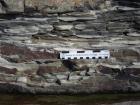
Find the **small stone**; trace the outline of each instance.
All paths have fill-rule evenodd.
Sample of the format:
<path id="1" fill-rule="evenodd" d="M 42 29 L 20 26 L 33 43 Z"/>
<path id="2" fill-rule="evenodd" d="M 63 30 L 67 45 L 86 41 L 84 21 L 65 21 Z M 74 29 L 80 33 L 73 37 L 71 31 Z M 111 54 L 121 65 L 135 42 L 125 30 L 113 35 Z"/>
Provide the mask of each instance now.
<path id="1" fill-rule="evenodd" d="M 13 58 L 19 59 L 20 58 L 19 55 L 11 55 L 8 57 Z"/>
<path id="2" fill-rule="evenodd" d="M 52 31 L 52 30 L 55 28 L 51 25 L 43 24 L 45 25 L 38 25 L 39 31 L 39 33 L 44 33 L 45 34 Z"/>
<path id="3" fill-rule="evenodd" d="M 89 68 L 89 71 L 87 72 L 94 73 L 97 71 L 93 68 Z"/>
<path id="4" fill-rule="evenodd" d="M 66 80 L 60 80 L 61 84 L 65 84 L 69 82 Z"/>
<path id="5" fill-rule="evenodd" d="M 94 74 L 95 73 L 96 73 L 95 69 L 91 68 L 88 68 L 90 69 L 86 72 L 86 76 L 90 76 Z"/>
<path id="6" fill-rule="evenodd" d="M 25 83 L 29 82 L 28 81 L 27 77 L 18 77 L 17 80 L 17 82 Z"/>
<path id="7" fill-rule="evenodd" d="M 9 64 L 9 62 L 5 59 L 0 56 L 0 63 L 3 64 Z"/>
<path id="8" fill-rule="evenodd" d="M 50 83 L 54 83 L 58 80 L 54 78 L 50 79 L 46 79 L 47 82 Z"/>
<path id="9" fill-rule="evenodd" d="M 56 79 L 56 76 L 52 75 L 48 73 L 44 74 L 43 77 L 45 77 L 47 79 Z"/>
<path id="10" fill-rule="evenodd" d="M 76 26 L 75 24 L 75 29 L 80 30 L 84 30 L 86 27 L 86 25 L 84 24 L 77 24 Z"/>
<path id="11" fill-rule="evenodd" d="M 77 81 L 73 80 L 73 81 L 64 80 L 60 80 L 62 86 L 63 85 L 71 85 L 78 84 Z"/>
<path id="12" fill-rule="evenodd" d="M 90 78 L 89 76 L 84 76 L 83 75 L 82 80 L 86 80 Z"/>
<path id="13" fill-rule="evenodd" d="M 56 75 L 56 78 L 60 80 L 65 79 L 69 78 L 68 77 L 67 75 Z"/>
<path id="14" fill-rule="evenodd" d="M 47 20 L 47 23 L 52 24 L 61 22 L 57 19 L 55 19 L 51 18 Z"/>
<path id="15" fill-rule="evenodd" d="M 79 80 L 83 77 L 79 76 L 70 76 L 69 78 L 70 82 L 72 79 L 72 81 L 77 80 Z"/>
<path id="16" fill-rule="evenodd" d="M 75 17 L 58 17 L 58 19 L 62 21 L 69 22 L 76 21 L 78 19 Z"/>
<path id="17" fill-rule="evenodd" d="M 86 72 L 87 71 L 81 71 L 80 74 L 80 76 L 85 76 Z"/>
<path id="18" fill-rule="evenodd" d="M 73 25 L 58 25 L 54 27 L 56 28 L 54 29 L 62 31 L 67 30 L 71 30 L 73 27 Z"/>

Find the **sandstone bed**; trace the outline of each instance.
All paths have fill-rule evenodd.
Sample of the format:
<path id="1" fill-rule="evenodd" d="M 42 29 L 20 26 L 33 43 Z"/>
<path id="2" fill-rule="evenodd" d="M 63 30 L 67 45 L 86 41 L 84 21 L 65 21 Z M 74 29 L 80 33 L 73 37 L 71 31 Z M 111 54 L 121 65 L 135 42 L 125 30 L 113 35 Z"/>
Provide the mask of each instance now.
<path id="1" fill-rule="evenodd" d="M 69 93 L 73 94 L 82 93 L 87 93 L 89 94 L 99 92 L 140 92 L 140 19 L 140 2 L 136 0 L 133 1 L 129 0 L 68 0 L 56 0 L 54 3 L 53 0 L 2 0 L 0 3 L 0 76 L 0 92 L 39 93 L 54 94 Z M 62 60 L 58 59 L 59 55 L 59 51 L 67 49 L 93 49 L 95 48 L 104 48 L 110 50 L 111 54 L 111 58 L 107 60 L 101 59 L 103 60 Z"/>

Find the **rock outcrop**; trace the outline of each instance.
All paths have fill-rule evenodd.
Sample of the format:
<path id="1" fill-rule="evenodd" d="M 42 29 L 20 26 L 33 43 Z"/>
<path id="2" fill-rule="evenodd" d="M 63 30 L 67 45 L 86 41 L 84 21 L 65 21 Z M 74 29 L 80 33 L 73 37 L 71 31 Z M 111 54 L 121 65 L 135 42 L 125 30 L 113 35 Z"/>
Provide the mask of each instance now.
<path id="1" fill-rule="evenodd" d="M 0 3 L 0 92 L 6 92 L 35 93 L 58 94 L 72 94 L 85 93 L 89 94 L 99 92 L 139 92 L 140 90 L 140 16 L 140 7 L 139 9 L 140 2 L 136 0 L 133 1 L 129 0 L 62 0 L 1 0 Z M 94 48 L 107 49 L 111 52 L 111 58 L 107 60 L 106 59 L 84 60 L 63 60 L 59 59 L 59 51 L 71 49 L 96 49 Z"/>

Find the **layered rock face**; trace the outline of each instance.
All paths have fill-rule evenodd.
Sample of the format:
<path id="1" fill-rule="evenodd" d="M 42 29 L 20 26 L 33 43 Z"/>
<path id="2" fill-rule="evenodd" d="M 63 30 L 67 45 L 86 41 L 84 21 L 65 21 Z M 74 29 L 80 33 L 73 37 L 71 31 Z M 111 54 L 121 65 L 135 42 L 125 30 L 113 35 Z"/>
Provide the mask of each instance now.
<path id="1" fill-rule="evenodd" d="M 92 8 L 92 9 L 99 8 L 103 6 L 104 6 L 104 4 L 105 0 L 1 0 L 1 11 L 0 13 L 7 13 L 20 12 L 18 13 L 22 12 L 26 12 L 39 11 L 45 13 L 54 13 L 54 12 L 56 13 L 67 12 L 80 10 L 84 11 L 85 9 Z"/>
<path id="2" fill-rule="evenodd" d="M 0 73 L 0 91 L 4 92 L 37 93 L 57 94 L 66 93 L 78 94 L 79 93 L 87 93 L 89 94 L 97 92 L 135 92 L 140 91 L 140 17 L 140 7 L 139 9 L 140 2 L 136 0 L 133 1 L 129 0 L 68 0 L 16 0 L 1 0 L 0 3 Z M 106 59 L 84 60 L 63 60 L 59 59 L 59 51 L 74 49 L 96 49 L 94 48 L 107 49 L 111 52 L 111 58 L 107 60 Z"/>

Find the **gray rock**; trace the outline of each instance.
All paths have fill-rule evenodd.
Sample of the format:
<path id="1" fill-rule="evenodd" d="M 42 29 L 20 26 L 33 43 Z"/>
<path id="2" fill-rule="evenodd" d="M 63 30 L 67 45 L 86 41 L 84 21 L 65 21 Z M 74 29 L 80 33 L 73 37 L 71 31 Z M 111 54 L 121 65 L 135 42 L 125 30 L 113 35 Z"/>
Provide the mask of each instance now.
<path id="1" fill-rule="evenodd" d="M 139 16 L 140 15 L 140 11 L 138 10 L 133 12 L 135 13 L 134 14 Z"/>
<path id="2" fill-rule="evenodd" d="M 78 21 L 86 21 L 95 20 L 96 18 L 97 17 L 87 16 L 89 17 L 83 16 L 81 17 L 58 17 L 59 20 L 67 22 Z"/>
<path id="3" fill-rule="evenodd" d="M 28 82 L 28 78 L 26 77 L 18 77 L 17 80 L 17 82 L 27 83 Z"/>
<path id="4" fill-rule="evenodd" d="M 108 28 L 111 28 L 109 29 L 114 28 L 118 29 L 119 27 L 119 29 L 122 28 L 129 28 L 130 24 L 129 24 L 125 22 L 120 22 L 122 23 L 118 22 L 109 22 L 108 24 Z"/>
<path id="5" fill-rule="evenodd" d="M 57 1 L 43 0 L 39 0 L 41 1 L 36 0 L 35 2 L 31 0 L 25 0 L 25 4 L 26 8 L 25 7 L 26 10 L 24 11 L 31 12 L 32 12 L 34 10 L 40 10 L 42 14 L 43 12 L 43 14 L 50 13 L 60 13 L 64 12 L 73 11 L 74 10 L 74 6 L 75 4 L 72 0 L 68 0 L 62 1 L 61 0 Z M 31 10 L 32 8 L 32 11 Z"/>
<path id="6" fill-rule="evenodd" d="M 56 73 L 54 72 L 50 74 L 57 76 L 58 75 L 69 75 L 70 73 L 70 71 L 65 71 L 67 72 L 61 72 Z"/>
<path id="7" fill-rule="evenodd" d="M 81 17 L 77 17 L 77 20 L 82 21 L 88 21 L 97 19 L 97 17 L 89 16 L 85 16 Z"/>
<path id="8" fill-rule="evenodd" d="M 78 1 L 68 0 L 63 1 L 59 0 L 58 1 L 42 0 L 37 1 L 28 0 L 3 0 L 4 2 L 2 6 L 2 8 L 6 9 L 4 11 L 3 9 L 1 13 L 5 12 L 5 11 L 9 13 L 14 12 L 14 13 L 19 12 L 24 12 L 24 11 L 29 13 L 30 12 L 32 13 L 33 11 L 37 11 L 37 10 L 44 14 L 49 13 L 62 13 L 71 11 L 75 11 L 79 9 L 76 7 L 81 7 L 81 10 L 84 10 L 87 5 L 84 5 L 86 4 L 84 3 L 88 1 L 88 5 L 89 4 L 93 3 L 92 4 L 94 3 L 92 2 L 89 3 L 89 1 L 88 0 L 84 1 L 84 2 L 79 1 L 77 2 Z M 99 2 L 96 4 L 100 4 Z M 91 6 L 93 7 L 96 5 Z"/>
<path id="9" fill-rule="evenodd" d="M 87 72 L 92 73 L 96 73 L 96 72 L 95 68 L 89 68 L 89 71 Z"/>
<path id="10" fill-rule="evenodd" d="M 69 81 L 67 80 L 60 80 L 61 85 L 64 86 L 69 86 L 78 84 L 78 82 L 74 80 Z"/>
<path id="11" fill-rule="evenodd" d="M 78 81 L 83 77 L 81 76 L 77 76 L 79 75 L 75 76 L 77 75 L 73 76 L 70 75 L 69 80 L 72 81 L 77 81 L 78 79 Z"/>
<path id="12" fill-rule="evenodd" d="M 6 76 L 5 74 L 5 78 L 2 79 L 6 81 L 9 81 L 9 82 L 17 82 L 16 80 L 17 80 L 17 77 L 16 76 L 9 76 L 9 75 Z M 1 78 L 0 80 L 2 80 Z M 2 77 L 4 77 L 2 76 Z"/>
<path id="13" fill-rule="evenodd" d="M 8 57 L 15 59 L 19 59 L 20 58 L 19 55 L 11 55 Z"/>
<path id="14" fill-rule="evenodd" d="M 40 22 L 44 22 L 48 20 L 50 18 L 44 17 L 46 18 L 33 18 L 35 17 L 29 18 L 20 17 L 16 18 L 16 20 L 20 20 L 29 21 Z"/>
<path id="15" fill-rule="evenodd" d="M 22 36 L 27 35 L 34 35 L 38 33 L 39 29 L 38 27 L 34 26 L 19 26 L 15 27 L 11 27 L 7 29 L 4 29 L 5 34 L 10 35 L 24 35 Z"/>
<path id="16" fill-rule="evenodd" d="M 2 13 L 2 14 L 6 12 L 1 3 L 0 6 L 0 13 Z"/>
<path id="17" fill-rule="evenodd" d="M 1 35 L 5 34 L 0 30 L 0 37 L 3 37 Z"/>
<path id="18" fill-rule="evenodd" d="M 56 30 L 64 31 L 67 30 L 71 30 L 73 27 L 73 25 L 69 25 L 65 24 L 67 25 L 58 25 L 54 26 Z"/>
<path id="19" fill-rule="evenodd" d="M 106 29 L 106 23 L 104 22 L 98 22 L 90 21 L 90 23 L 88 22 L 86 23 L 87 27 L 87 29 L 92 29 L 100 31 L 105 31 Z"/>
<path id="20" fill-rule="evenodd" d="M 70 31 L 68 30 L 66 31 L 55 31 L 55 33 L 59 36 L 64 36 L 69 37 L 67 36 L 75 35 L 75 31 L 71 30 Z"/>
<path id="21" fill-rule="evenodd" d="M 89 76 L 84 76 L 83 75 L 82 80 L 87 80 L 91 77 Z"/>
<path id="22" fill-rule="evenodd" d="M 3 3 L 1 5 L 3 6 L 0 6 L 0 11 L 2 8 L 2 12 L 1 10 L 0 13 L 6 13 L 4 12 L 9 13 L 18 13 L 16 12 L 20 13 L 18 12 L 24 12 L 24 0 L 3 0 Z"/>
<path id="23" fill-rule="evenodd" d="M 75 17 L 59 17 L 56 19 L 62 20 L 60 21 L 71 22 L 79 20 Z"/>
<path id="24" fill-rule="evenodd" d="M 62 2 L 61 5 L 60 5 L 56 7 L 55 8 L 55 5 L 53 9 L 49 7 L 46 7 L 42 8 L 42 12 L 45 13 L 61 13 L 70 11 L 74 11 L 74 8 L 70 5 L 65 2 Z M 72 2 L 71 1 L 71 3 L 72 3 Z"/>
<path id="25" fill-rule="evenodd" d="M 97 34 L 97 31 L 93 29 L 87 29 L 80 31 L 76 31 L 77 36 L 78 35 L 96 35 Z M 96 33 L 96 34 L 95 34 L 95 33 Z"/>
<path id="26" fill-rule="evenodd" d="M 46 74 L 45 74 L 42 76 L 46 79 L 56 79 L 56 76 L 48 73 Z"/>
<path id="27" fill-rule="evenodd" d="M 94 74 L 95 73 L 96 73 L 95 69 L 91 69 L 91 67 L 87 73 L 86 71 L 86 76 L 90 76 Z"/>
<path id="28" fill-rule="evenodd" d="M 63 79 L 61 81 L 60 79 L 61 85 L 66 84 L 68 84 L 68 81 Z"/>
<path id="29" fill-rule="evenodd" d="M 140 37 L 140 33 L 128 33 L 127 35 L 129 36 L 136 37 Z"/>
<path id="30" fill-rule="evenodd" d="M 39 33 L 46 33 L 52 31 L 54 29 L 52 25 L 44 24 L 39 24 L 37 25 L 39 29 Z"/>
<path id="31" fill-rule="evenodd" d="M 58 24 L 60 21 L 56 18 L 51 18 L 46 21 L 50 24 Z"/>
<path id="32" fill-rule="evenodd" d="M 75 24 L 75 29 L 80 30 L 84 30 L 86 27 L 86 25 L 84 24 L 77 24 L 76 26 Z"/>
<path id="33" fill-rule="evenodd" d="M 81 71 L 80 74 L 80 76 L 85 76 L 86 75 L 86 71 Z"/>
<path id="34" fill-rule="evenodd" d="M 20 20 L 16 19 L 7 19 L 9 20 L 5 19 L 4 21 L 0 21 L 1 27 L 5 27 L 3 28 L 8 27 L 9 28 L 10 27 L 23 26 L 36 26 L 37 23 L 42 23 L 42 22 L 28 21 L 23 20 L 21 19 L 22 20 L 18 19 Z M 43 23 L 44 23 L 44 22 L 43 21 Z M 45 23 L 46 23 L 46 22 L 45 21 Z"/>
<path id="35" fill-rule="evenodd" d="M 86 93 L 103 92 L 118 91 L 127 92 L 130 90 L 135 92 L 140 90 L 140 79 L 139 64 L 134 64 L 134 62 L 139 62 L 140 60 L 139 40 L 140 24 L 140 14 L 139 9 L 135 10 L 133 6 L 134 2 L 130 0 L 114 0 L 111 2 L 118 1 L 122 3 L 125 2 L 126 7 L 119 8 L 115 10 L 110 8 L 99 10 L 94 9 L 91 13 L 87 12 L 76 12 L 59 13 L 69 11 L 75 9 L 73 4 L 74 0 L 25 0 L 25 8 L 31 11 L 31 13 L 26 14 L 26 16 L 14 19 L 16 15 L 12 15 L 12 17 L 6 17 L 6 19 L 0 19 L 0 43 L 3 42 L 8 44 L 1 44 L 0 49 L 2 53 L 0 60 L 1 69 L 0 72 L 0 82 L 6 82 L 6 84 L 0 84 L 0 91 L 7 90 L 5 91 L 35 93 L 47 93 L 51 94 L 53 93 L 57 94 L 62 93 Z M 111 58 L 108 60 L 59 60 L 55 61 L 57 58 L 58 51 L 63 50 L 66 48 L 82 49 L 105 48 L 111 50 Z M 20 7 L 12 7 L 13 5 L 17 4 L 16 0 L 2 0 L 8 5 L 12 12 L 16 13 L 22 11 L 22 10 L 17 11 L 13 10 Z M 30 84 L 28 80 L 27 84 L 31 85 L 26 85 L 26 79 L 24 77 L 20 77 L 15 80 L 18 75 L 32 75 L 30 81 L 33 84 Z M 9 12 L 8 8 L 4 7 L 0 1 L 0 13 L 4 13 Z M 84 7 L 94 8 L 93 4 L 95 4 L 92 1 L 96 2 L 96 0 L 87 0 L 91 2 L 91 4 Z M 80 7 L 77 9 L 83 10 L 83 6 L 81 0 L 78 0 L 78 4 L 80 3 Z M 38 13 L 32 13 L 36 10 L 43 13 L 43 16 Z M 18 63 L 11 61 L 15 59 L 19 59 Z M 131 10 L 130 6 L 126 3 L 132 4 L 131 5 L 134 10 Z M 46 61 L 46 59 L 56 59 L 53 61 Z M 32 41 L 31 36 L 35 34 L 37 34 L 33 39 Z M 72 73 L 63 73 L 68 70 Z M 101 8 L 100 2 L 97 9 Z M 129 31 L 124 37 L 125 31 Z M 34 77 L 40 74 L 40 78 Z M 48 14 L 49 12 L 54 13 L 56 12 L 56 14 Z M 6 2 L 13 2 L 13 4 L 9 4 Z M 139 3 L 135 3 L 135 5 L 139 5 Z M 46 34 L 41 36 L 41 33 Z M 77 35 L 71 37 L 70 35 Z M 53 44 L 52 39 L 55 40 Z M 24 50 L 26 46 L 28 49 Z M 92 66 L 93 68 L 87 69 Z M 121 5 L 118 2 L 117 5 Z M 80 37 L 82 38 L 77 38 L 76 36 Z M 67 38 L 62 36 L 67 36 Z M 132 50 L 127 50 L 130 48 Z M 38 64 L 35 63 L 36 60 Z M 54 37 L 53 35 L 57 35 Z M 97 70 L 96 72 L 94 68 Z M 67 3 L 70 2 L 71 4 Z"/>
<path id="36" fill-rule="evenodd" d="M 23 37 L 16 35 L 18 36 L 11 36 L 13 35 L 9 36 L 4 34 L 3 33 L 1 39 L 5 39 L 3 40 L 7 39 L 5 40 L 18 41 L 25 41 L 25 44 L 27 41 L 27 43 L 31 41 L 31 37 L 27 36 L 21 36 Z"/>
<path id="37" fill-rule="evenodd" d="M 0 63 L 3 64 L 9 64 L 9 62 L 5 59 L 0 56 Z"/>
<path id="38" fill-rule="evenodd" d="M 7 58 L 10 63 L 16 63 L 20 62 L 20 58 L 21 59 L 19 55 L 11 55 Z"/>
<path id="39" fill-rule="evenodd" d="M 57 79 L 53 78 L 51 79 L 47 79 L 45 80 L 49 83 L 56 83 Z"/>
<path id="40" fill-rule="evenodd" d="M 66 79 L 65 80 L 69 77 L 66 75 L 60 74 L 62 75 L 58 74 L 60 75 L 56 75 L 56 78 L 60 80 Z"/>
<path id="41" fill-rule="evenodd" d="M 76 36 L 78 37 L 85 38 L 89 38 L 102 37 L 103 35 L 99 32 L 95 30 L 89 29 L 90 30 L 77 31 L 76 32 Z"/>

